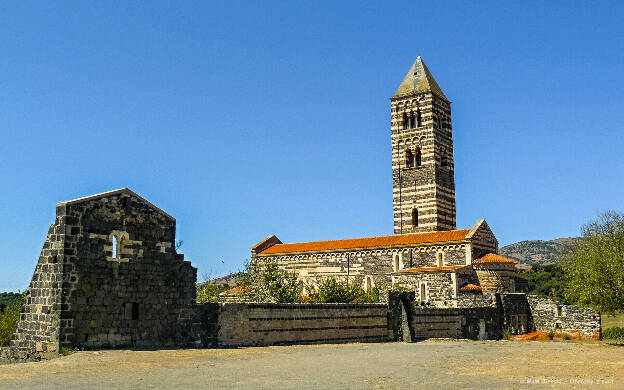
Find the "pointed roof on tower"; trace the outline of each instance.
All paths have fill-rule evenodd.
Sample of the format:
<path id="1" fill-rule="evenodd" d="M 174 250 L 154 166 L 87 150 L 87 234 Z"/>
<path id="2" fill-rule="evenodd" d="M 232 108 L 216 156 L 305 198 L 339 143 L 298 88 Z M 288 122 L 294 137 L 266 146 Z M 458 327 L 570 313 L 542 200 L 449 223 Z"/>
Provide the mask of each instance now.
<path id="1" fill-rule="evenodd" d="M 402 82 L 393 97 L 397 97 L 415 92 L 429 91 L 447 100 L 448 100 L 442 91 L 419 55 Z"/>

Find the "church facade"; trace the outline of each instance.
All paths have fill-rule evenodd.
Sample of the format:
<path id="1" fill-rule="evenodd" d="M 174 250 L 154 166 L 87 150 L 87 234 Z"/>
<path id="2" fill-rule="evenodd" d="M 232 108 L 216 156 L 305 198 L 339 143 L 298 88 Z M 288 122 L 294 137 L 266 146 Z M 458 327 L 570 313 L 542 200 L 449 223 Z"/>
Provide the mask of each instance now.
<path id="1" fill-rule="evenodd" d="M 442 307 L 454 307 L 462 295 L 521 292 L 526 288 L 526 281 L 515 272 L 515 261 L 498 255 L 498 241 L 485 220 L 477 221 L 472 228 L 457 230 L 456 220 L 452 125 L 450 103 L 420 57 L 418 57 L 391 99 L 391 136 L 393 191 L 394 235 L 388 236 L 299 243 L 282 243 L 274 234 L 252 247 L 252 261 L 274 260 L 284 270 L 295 271 L 306 286 L 314 286 L 321 278 L 331 277 L 361 284 L 364 289 L 397 285 L 414 290 L 419 301 Z"/>

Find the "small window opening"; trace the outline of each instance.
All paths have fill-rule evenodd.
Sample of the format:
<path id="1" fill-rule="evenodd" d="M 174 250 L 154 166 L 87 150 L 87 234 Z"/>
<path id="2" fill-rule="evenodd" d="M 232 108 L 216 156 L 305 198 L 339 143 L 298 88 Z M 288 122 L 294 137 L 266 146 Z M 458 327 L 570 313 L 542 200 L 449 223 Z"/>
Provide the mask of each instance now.
<path id="1" fill-rule="evenodd" d="M 371 277 L 367 276 L 365 285 L 366 289 L 367 292 L 371 290 L 372 286 L 372 282 Z"/>
<path id="2" fill-rule="evenodd" d="M 118 249 L 118 242 L 116 236 L 113 236 L 112 239 L 112 253 L 111 257 L 115 259 L 116 257 L 117 259 Z"/>
<path id="3" fill-rule="evenodd" d="M 421 283 L 420 288 L 420 301 L 422 302 L 426 301 L 426 287 L 425 283 Z"/>
<path id="4" fill-rule="evenodd" d="M 416 151 L 414 159 L 415 161 L 415 165 L 417 166 L 421 166 L 422 162 L 422 156 L 420 148 L 419 147 Z"/>
<path id="5" fill-rule="evenodd" d="M 437 122 L 437 127 L 438 129 L 442 129 L 442 121 L 441 117 L 438 117 L 436 118 Z"/>
<path id="6" fill-rule="evenodd" d="M 410 149 L 406 149 L 405 154 L 405 162 L 407 167 L 409 168 L 413 167 L 414 163 L 414 158 L 413 154 Z"/>
<path id="7" fill-rule="evenodd" d="M 413 227 L 418 227 L 418 209 L 414 208 L 412 211 L 412 223 Z"/>
<path id="8" fill-rule="evenodd" d="M 438 267 L 442 267 L 443 265 L 443 253 L 441 252 L 439 253 L 438 253 L 437 257 Z"/>
<path id="9" fill-rule="evenodd" d="M 410 126 L 408 127 L 412 128 L 415 128 L 415 123 L 416 119 L 413 113 L 411 113 L 411 115 L 409 117 Z"/>
<path id="10" fill-rule="evenodd" d="M 421 112 L 419 111 L 417 111 L 416 116 L 417 127 L 422 127 L 422 121 Z"/>
<path id="11" fill-rule="evenodd" d="M 132 310 L 131 317 L 133 320 L 137 320 L 139 317 L 139 308 L 138 303 L 132 303 Z"/>
<path id="12" fill-rule="evenodd" d="M 399 271 L 400 264 L 399 255 L 395 255 L 394 262 L 394 269 L 395 271 Z"/>
<path id="13" fill-rule="evenodd" d="M 408 129 L 409 124 L 408 121 L 409 121 L 408 117 L 406 113 L 403 113 L 403 128 L 404 130 Z"/>
<path id="14" fill-rule="evenodd" d="M 556 315 L 557 317 L 561 317 L 562 315 L 562 308 L 561 306 L 557 306 L 556 311 Z"/>

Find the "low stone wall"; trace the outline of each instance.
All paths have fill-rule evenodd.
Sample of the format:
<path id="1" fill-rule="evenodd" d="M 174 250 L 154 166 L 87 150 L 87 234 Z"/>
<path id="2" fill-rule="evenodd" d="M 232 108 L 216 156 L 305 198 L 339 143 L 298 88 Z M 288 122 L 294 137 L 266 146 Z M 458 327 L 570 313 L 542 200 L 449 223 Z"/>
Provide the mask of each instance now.
<path id="1" fill-rule="evenodd" d="M 484 339 L 500 339 L 502 336 L 502 330 L 501 317 L 497 308 L 470 308 L 456 309 L 434 308 L 424 308 L 416 306 L 414 310 L 414 314 L 411 321 L 414 331 L 414 335 L 416 339 L 430 338 L 445 338 Z"/>
<path id="2" fill-rule="evenodd" d="M 377 342 L 388 341 L 388 307 L 382 304 L 285 304 L 263 303 L 225 303 L 220 305 L 218 317 L 219 332 L 217 338 L 219 346 L 227 347 L 319 343 L 366 342 Z"/>
<path id="3" fill-rule="evenodd" d="M 568 305 L 546 298 L 541 298 L 536 296 L 528 295 L 527 297 L 531 311 L 531 321 L 534 330 L 545 330 L 557 333 L 574 333 L 579 332 L 581 336 L 595 338 L 599 338 L 601 334 L 601 316 L 599 312 L 589 309 L 584 309 L 574 305 Z"/>

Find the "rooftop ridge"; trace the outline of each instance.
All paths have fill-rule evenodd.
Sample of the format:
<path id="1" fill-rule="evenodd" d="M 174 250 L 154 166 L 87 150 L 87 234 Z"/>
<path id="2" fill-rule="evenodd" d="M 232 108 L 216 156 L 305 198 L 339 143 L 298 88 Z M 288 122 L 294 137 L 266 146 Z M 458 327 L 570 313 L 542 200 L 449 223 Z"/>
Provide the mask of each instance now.
<path id="1" fill-rule="evenodd" d="M 276 244 L 258 253 L 261 255 L 283 253 L 317 252 L 318 251 L 356 249 L 363 248 L 384 246 L 384 247 L 450 241 L 463 241 L 471 229 L 458 230 L 442 231 L 383 236 L 347 239 L 320 241 L 315 241 L 299 243 Z"/>
<path id="2" fill-rule="evenodd" d="M 65 205 L 72 204 L 80 203 L 86 201 L 114 195 L 121 193 L 125 193 L 135 197 L 139 199 L 155 210 L 172 219 L 175 220 L 175 218 L 166 212 L 133 191 L 126 187 L 124 188 L 117 189 L 104 192 L 64 201 L 57 203 L 57 207 Z"/>

